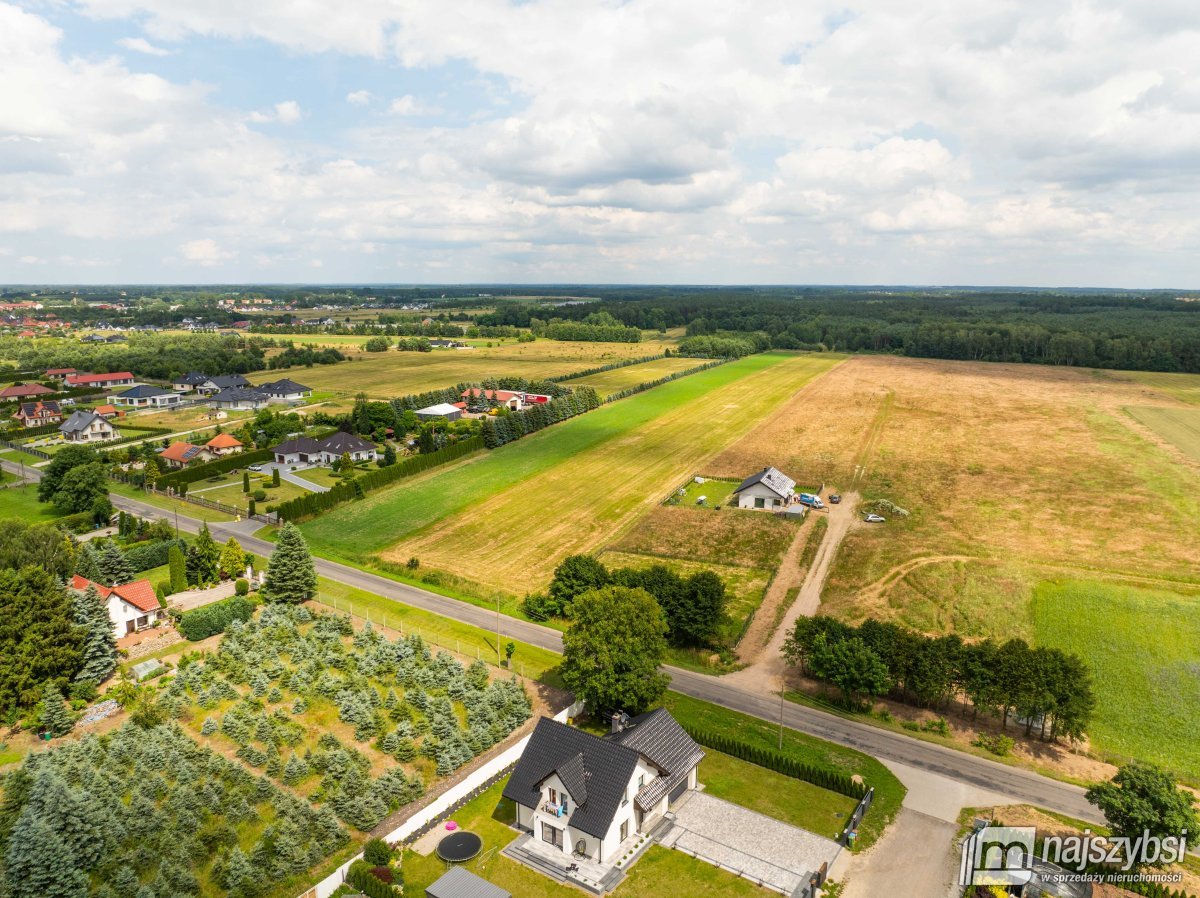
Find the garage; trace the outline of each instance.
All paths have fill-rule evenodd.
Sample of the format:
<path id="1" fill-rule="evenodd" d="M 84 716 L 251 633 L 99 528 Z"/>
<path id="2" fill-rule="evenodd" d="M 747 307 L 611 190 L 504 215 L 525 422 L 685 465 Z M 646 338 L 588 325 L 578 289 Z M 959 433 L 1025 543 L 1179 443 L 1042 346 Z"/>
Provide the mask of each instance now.
<path id="1" fill-rule="evenodd" d="M 669 804 L 673 805 L 677 800 L 685 794 L 688 788 L 688 779 L 686 776 L 682 781 L 671 790 L 669 794 Z"/>

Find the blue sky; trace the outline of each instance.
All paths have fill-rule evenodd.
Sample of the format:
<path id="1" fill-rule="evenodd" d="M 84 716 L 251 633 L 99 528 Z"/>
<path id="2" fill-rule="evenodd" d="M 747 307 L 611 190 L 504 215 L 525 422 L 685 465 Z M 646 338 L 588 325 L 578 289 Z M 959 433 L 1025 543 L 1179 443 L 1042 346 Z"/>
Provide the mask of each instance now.
<path id="1" fill-rule="evenodd" d="M 1082 0 L 1067 7 L 1015 0 L 979 5 L 933 0 L 810 3 L 685 0 L 449 0 L 435 5 L 402 0 L 305 5 L 279 0 L 237 4 L 224 0 L 0 0 L 0 282 L 235 281 L 842 283 L 945 283 L 1196 287 L 1200 243 L 1200 86 L 1200 12 L 1186 0 Z"/>

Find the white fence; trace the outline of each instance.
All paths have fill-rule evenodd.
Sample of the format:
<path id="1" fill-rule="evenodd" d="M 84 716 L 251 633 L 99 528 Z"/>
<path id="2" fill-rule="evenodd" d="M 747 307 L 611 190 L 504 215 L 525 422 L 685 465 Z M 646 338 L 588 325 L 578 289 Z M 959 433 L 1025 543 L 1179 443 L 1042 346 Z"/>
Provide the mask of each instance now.
<path id="1" fill-rule="evenodd" d="M 396 829 L 384 837 L 387 842 L 392 843 L 403 841 L 443 815 L 458 802 L 474 790 L 515 763 L 521 756 L 529 740 L 527 735 L 476 770 L 409 818 Z M 349 860 L 328 877 L 302 894 L 299 898 L 328 898 L 343 882 L 350 864 L 359 858 L 361 854 Z M 563 722 L 580 712 L 582 704 L 576 703 L 556 714 L 553 719 Z"/>

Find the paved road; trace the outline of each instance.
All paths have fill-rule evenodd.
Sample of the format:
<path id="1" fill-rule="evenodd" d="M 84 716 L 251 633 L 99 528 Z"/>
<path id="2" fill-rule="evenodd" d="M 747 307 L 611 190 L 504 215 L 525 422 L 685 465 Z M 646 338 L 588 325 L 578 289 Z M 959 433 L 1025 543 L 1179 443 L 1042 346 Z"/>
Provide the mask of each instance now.
<path id="1" fill-rule="evenodd" d="M 786 703 L 782 709 L 784 724 L 790 728 L 856 749 L 883 760 L 894 762 L 947 778 L 951 781 L 999 793 L 1013 801 L 1029 803 L 1089 821 L 1102 822 L 1097 810 L 1084 799 L 1084 789 L 1033 773 L 796 704 Z M 490 631 L 497 625 L 495 612 L 318 557 L 315 566 L 321 576 Z M 754 693 L 713 676 L 667 667 L 673 690 L 769 721 L 779 721 L 781 711 L 778 698 Z M 500 619 L 504 634 L 529 644 L 561 653 L 561 633 L 547 627 L 505 616 Z M 247 534 L 244 522 L 240 525 L 216 523 L 209 526 L 219 543 L 235 535 L 246 550 L 268 557 L 274 544 Z M 115 506 L 145 517 L 175 518 L 162 509 L 119 496 L 112 497 Z M 180 516 L 179 527 L 190 532 L 198 530 L 201 522 Z"/>

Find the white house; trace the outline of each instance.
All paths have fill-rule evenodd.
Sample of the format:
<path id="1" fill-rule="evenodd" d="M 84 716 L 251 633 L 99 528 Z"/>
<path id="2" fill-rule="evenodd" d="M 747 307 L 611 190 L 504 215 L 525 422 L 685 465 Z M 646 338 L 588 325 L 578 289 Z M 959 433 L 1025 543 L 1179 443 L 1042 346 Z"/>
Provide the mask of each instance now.
<path id="1" fill-rule="evenodd" d="M 181 393 L 193 391 L 207 383 L 209 379 L 207 375 L 197 372 L 189 372 L 172 379 L 172 388 Z"/>
<path id="2" fill-rule="evenodd" d="M 210 396 L 208 401 L 211 408 L 227 410 L 257 410 L 266 406 L 270 399 L 264 394 L 253 388 L 235 387 L 228 387 Z"/>
<path id="3" fill-rule="evenodd" d="M 766 467 L 761 471 L 745 479 L 733 493 L 738 508 L 761 509 L 784 508 L 790 504 L 794 494 L 795 482 L 774 467 Z"/>
<path id="4" fill-rule="evenodd" d="M 117 638 L 157 625 L 164 614 L 153 586 L 146 578 L 111 587 L 106 587 L 75 574 L 71 583 L 71 589 L 83 594 L 91 585 L 95 587 L 101 598 L 106 599 L 109 616 Z"/>
<path id="5" fill-rule="evenodd" d="M 192 384 L 196 391 L 204 395 L 210 395 L 217 394 L 224 390 L 242 388 L 248 388 L 252 385 L 245 377 L 239 374 L 219 375 L 207 378 L 201 383 Z"/>
<path id="6" fill-rule="evenodd" d="M 516 826 L 569 858 L 579 856 L 601 863 L 614 863 L 621 855 L 621 846 L 639 834 L 649 831 L 686 792 L 697 787 L 697 767 L 705 753 L 664 708 L 631 719 L 622 713 L 615 716 L 611 733 L 602 738 L 545 717 L 540 719 L 502 794 L 516 804 Z"/>
<path id="7" fill-rule="evenodd" d="M 120 432 L 105 418 L 90 411 L 76 411 L 58 428 L 66 441 L 78 443 L 104 442 L 120 438 Z"/>
<path id="8" fill-rule="evenodd" d="M 320 441 L 307 437 L 302 437 L 281 443 L 272 450 L 277 464 L 286 465 L 328 465 L 345 455 L 349 455 L 353 462 L 372 461 L 379 457 L 375 445 L 356 436 L 343 432 L 338 432 Z"/>
<path id="9" fill-rule="evenodd" d="M 136 386 L 113 397 L 113 403 L 131 408 L 154 408 L 158 409 L 176 407 L 182 402 L 182 398 L 177 392 L 150 385 L 143 384 Z"/>

